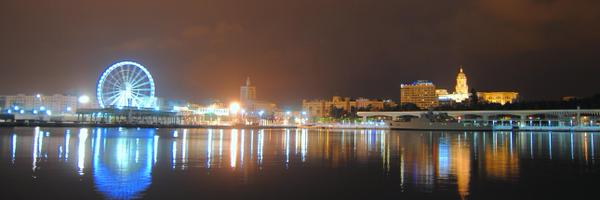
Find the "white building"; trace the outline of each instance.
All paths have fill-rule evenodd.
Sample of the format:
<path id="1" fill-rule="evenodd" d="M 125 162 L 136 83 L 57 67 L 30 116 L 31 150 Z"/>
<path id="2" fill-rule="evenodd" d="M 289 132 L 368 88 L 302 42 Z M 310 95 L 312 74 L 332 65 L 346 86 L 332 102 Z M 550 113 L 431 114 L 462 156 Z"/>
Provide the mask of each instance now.
<path id="1" fill-rule="evenodd" d="M 463 71 L 463 70 L 462 66 L 461 66 L 458 74 L 456 80 L 455 92 L 452 93 L 448 93 L 448 91 L 444 89 L 440 89 L 436 90 L 438 97 L 441 102 L 450 101 L 458 102 L 459 103 L 469 99 L 469 87 L 468 87 L 466 74 Z"/>
<path id="2" fill-rule="evenodd" d="M 19 94 L 15 95 L 8 95 L 0 96 L 0 104 L 3 112 L 13 113 L 44 114 L 74 114 L 78 107 L 78 97 L 74 96 L 69 96 L 57 94 L 51 96 L 39 95 L 41 94 L 34 95 L 30 95 Z"/>

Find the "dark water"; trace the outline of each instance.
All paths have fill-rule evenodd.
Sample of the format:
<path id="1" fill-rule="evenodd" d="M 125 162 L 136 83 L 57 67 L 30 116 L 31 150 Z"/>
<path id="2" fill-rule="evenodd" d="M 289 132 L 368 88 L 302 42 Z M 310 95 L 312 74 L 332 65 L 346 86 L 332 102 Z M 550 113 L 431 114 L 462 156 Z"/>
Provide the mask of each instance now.
<path id="1" fill-rule="evenodd" d="M 157 199 L 381 199 L 385 198 L 424 199 L 517 199 L 571 198 L 597 194 L 600 177 L 598 142 L 600 133 L 460 132 L 419 132 L 360 130 L 333 131 L 292 129 L 242 130 L 183 129 L 41 128 L 1 128 L 0 133 L 0 198 L 5 199 L 134 199 L 138 198 Z"/>

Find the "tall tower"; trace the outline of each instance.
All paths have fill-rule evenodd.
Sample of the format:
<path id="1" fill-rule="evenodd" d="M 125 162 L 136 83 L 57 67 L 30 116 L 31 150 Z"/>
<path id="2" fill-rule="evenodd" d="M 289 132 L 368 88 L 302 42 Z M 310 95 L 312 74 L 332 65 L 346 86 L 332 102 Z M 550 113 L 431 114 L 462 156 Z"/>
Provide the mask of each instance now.
<path id="1" fill-rule="evenodd" d="M 469 89 L 468 87 L 466 74 L 463 71 L 462 64 L 460 67 L 460 70 L 457 76 L 456 80 L 455 93 L 458 94 L 467 94 L 469 93 Z"/>
<path id="2" fill-rule="evenodd" d="M 240 87 L 240 99 L 242 102 L 246 102 L 255 100 L 256 98 L 256 87 L 252 86 L 251 87 L 251 82 L 249 77 L 247 77 L 246 82 L 246 84 Z"/>

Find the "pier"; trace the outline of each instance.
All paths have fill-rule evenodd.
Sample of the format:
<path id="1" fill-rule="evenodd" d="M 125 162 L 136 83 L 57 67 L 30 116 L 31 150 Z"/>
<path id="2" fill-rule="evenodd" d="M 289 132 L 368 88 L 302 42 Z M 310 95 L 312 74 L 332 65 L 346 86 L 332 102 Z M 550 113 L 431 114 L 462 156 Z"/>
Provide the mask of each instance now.
<path id="1" fill-rule="evenodd" d="M 389 120 L 397 120 L 404 117 L 422 117 L 427 114 L 444 115 L 454 118 L 456 123 L 483 125 L 490 125 L 493 130 L 510 130 L 545 131 L 600 131 L 600 109 L 564 109 L 560 110 L 476 110 L 454 111 L 408 111 L 386 112 L 358 112 L 357 115 L 365 121 L 373 118 Z"/>

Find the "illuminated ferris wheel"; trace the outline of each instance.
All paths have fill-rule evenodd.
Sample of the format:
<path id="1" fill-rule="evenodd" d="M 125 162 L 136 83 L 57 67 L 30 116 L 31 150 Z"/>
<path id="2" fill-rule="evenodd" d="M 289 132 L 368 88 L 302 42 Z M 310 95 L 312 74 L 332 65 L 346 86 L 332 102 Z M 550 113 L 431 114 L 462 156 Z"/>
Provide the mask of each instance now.
<path id="1" fill-rule="evenodd" d="M 128 61 L 124 61 L 112 65 L 103 72 L 98 81 L 97 90 L 97 97 L 99 105 L 101 108 L 114 107 L 121 108 L 126 107 L 151 108 L 155 106 L 155 86 L 153 78 L 147 69 L 143 66 L 135 62 Z"/>

